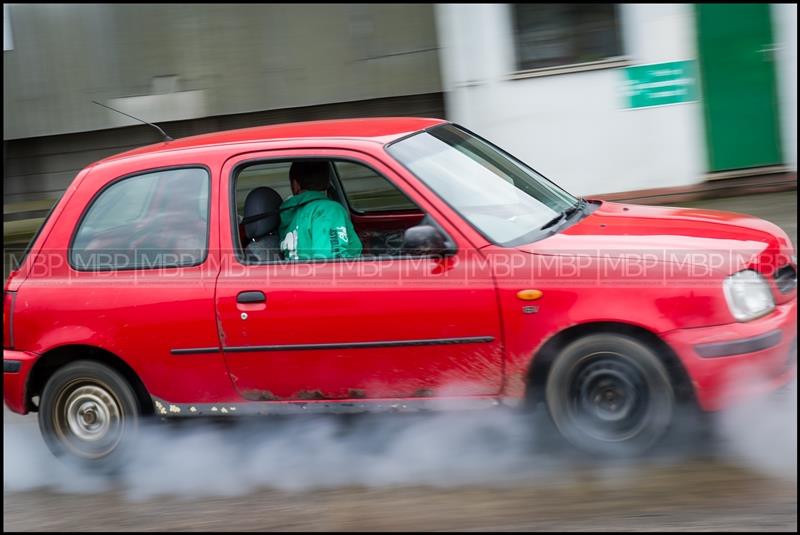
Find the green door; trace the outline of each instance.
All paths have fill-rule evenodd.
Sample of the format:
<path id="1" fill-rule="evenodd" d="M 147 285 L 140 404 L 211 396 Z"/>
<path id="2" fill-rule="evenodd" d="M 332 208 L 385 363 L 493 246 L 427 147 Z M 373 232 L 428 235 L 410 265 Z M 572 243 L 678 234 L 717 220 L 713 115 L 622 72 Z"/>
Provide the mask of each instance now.
<path id="1" fill-rule="evenodd" d="M 696 4 L 696 19 L 699 60 L 709 167 L 711 172 L 782 164 L 780 143 L 775 75 L 774 46 L 770 17 L 770 6 L 766 4 Z"/>

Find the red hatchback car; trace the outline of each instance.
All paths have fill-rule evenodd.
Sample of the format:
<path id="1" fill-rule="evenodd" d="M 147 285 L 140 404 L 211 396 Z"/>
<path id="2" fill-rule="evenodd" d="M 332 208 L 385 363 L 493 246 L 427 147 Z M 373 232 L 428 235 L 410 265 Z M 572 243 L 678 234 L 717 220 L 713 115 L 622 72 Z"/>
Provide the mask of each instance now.
<path id="1" fill-rule="evenodd" d="M 54 454 L 97 461 L 114 457 L 147 414 L 163 417 L 356 411 L 385 411 L 545 404 L 554 424 L 569 441 L 592 452 L 643 452 L 669 429 L 680 403 L 715 412 L 737 399 L 780 388 L 796 374 L 796 258 L 787 233 L 767 221 L 739 214 L 683 208 L 638 206 L 573 197 L 509 154 L 460 126 L 432 118 L 380 118 L 287 124 L 216 133 L 160 143 L 99 161 L 80 172 L 49 216 L 4 288 L 4 400 L 14 413 L 37 411 L 43 436 Z M 328 163 L 330 181 L 326 196 L 344 206 L 364 247 L 357 258 L 286 260 L 275 246 L 280 202 L 291 196 L 288 173 L 292 162 L 311 159 Z M 744 383 L 734 379 L 743 374 L 762 380 Z"/>

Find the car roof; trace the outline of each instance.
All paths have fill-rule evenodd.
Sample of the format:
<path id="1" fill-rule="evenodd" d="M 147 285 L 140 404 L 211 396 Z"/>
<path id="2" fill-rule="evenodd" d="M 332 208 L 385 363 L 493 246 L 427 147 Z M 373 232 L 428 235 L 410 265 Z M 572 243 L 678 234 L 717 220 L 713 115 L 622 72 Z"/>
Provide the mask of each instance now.
<path id="1" fill-rule="evenodd" d="M 105 162 L 150 153 L 194 148 L 212 145 L 310 138 L 341 138 L 371 141 L 384 144 L 409 134 L 447 122 L 443 119 L 411 117 L 382 117 L 372 118 L 326 120 L 278 124 L 217 132 L 186 137 L 145 146 L 111 156 L 101 161 Z"/>

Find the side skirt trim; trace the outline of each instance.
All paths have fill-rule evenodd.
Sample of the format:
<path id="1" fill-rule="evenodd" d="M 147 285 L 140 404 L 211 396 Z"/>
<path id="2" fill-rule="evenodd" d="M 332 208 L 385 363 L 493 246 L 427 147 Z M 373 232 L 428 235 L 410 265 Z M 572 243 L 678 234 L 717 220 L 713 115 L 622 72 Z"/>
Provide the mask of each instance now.
<path id="1" fill-rule="evenodd" d="M 343 400 L 339 401 L 321 400 L 308 401 L 304 400 L 274 402 L 276 401 L 259 401 L 240 403 L 171 403 L 160 398 L 152 396 L 156 414 L 165 417 L 279 415 L 302 414 L 335 414 L 350 413 L 411 412 L 455 410 L 476 410 L 487 409 L 504 405 L 514 405 L 513 400 L 509 404 L 503 399 L 495 397 L 447 398 L 433 399 L 387 399 L 365 400 Z"/>

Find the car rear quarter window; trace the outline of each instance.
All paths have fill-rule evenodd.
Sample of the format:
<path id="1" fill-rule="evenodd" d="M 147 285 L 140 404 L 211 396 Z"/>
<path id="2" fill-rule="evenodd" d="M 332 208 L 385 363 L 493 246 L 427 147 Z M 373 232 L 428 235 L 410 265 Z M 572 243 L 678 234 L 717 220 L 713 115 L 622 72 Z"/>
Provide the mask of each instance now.
<path id="1" fill-rule="evenodd" d="M 206 256 L 208 238 L 209 192 L 210 176 L 205 168 L 185 168 L 156 171 L 123 178 L 111 183 L 96 196 L 80 222 L 70 250 L 70 264 L 77 270 L 116 270 L 187 266 L 200 264 Z"/>

